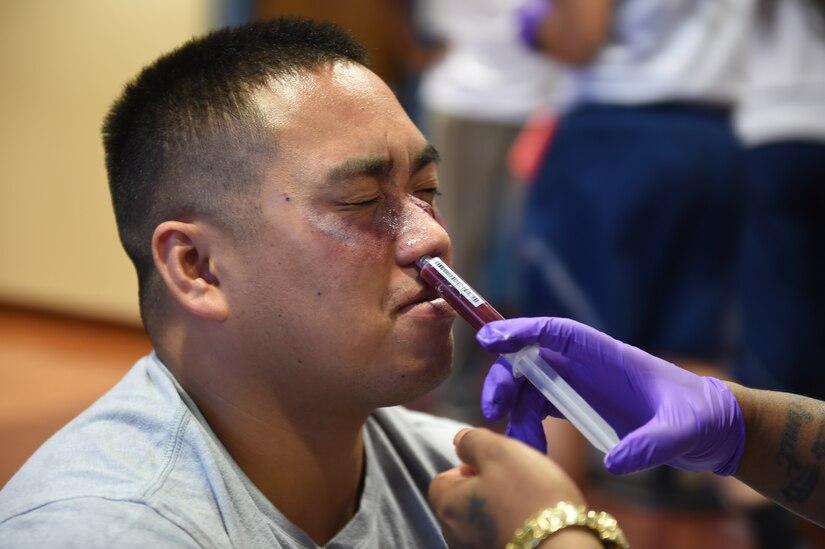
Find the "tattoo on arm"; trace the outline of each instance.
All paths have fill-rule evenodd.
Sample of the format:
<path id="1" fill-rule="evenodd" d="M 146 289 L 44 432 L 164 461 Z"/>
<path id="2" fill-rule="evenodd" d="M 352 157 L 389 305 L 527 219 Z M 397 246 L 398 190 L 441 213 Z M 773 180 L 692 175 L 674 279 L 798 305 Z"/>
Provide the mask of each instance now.
<path id="1" fill-rule="evenodd" d="M 797 403 L 790 403 L 787 410 L 787 422 L 781 437 L 777 461 L 784 468 L 787 482 L 780 490 L 788 502 L 803 503 L 809 498 L 818 484 L 820 475 L 820 466 L 819 462 L 825 455 L 825 418 L 819 417 L 819 423 L 815 439 L 812 446 L 807 449 L 800 449 L 799 436 L 803 426 L 812 423 L 815 418 L 805 407 Z"/>
<path id="2" fill-rule="evenodd" d="M 467 522 L 476 528 L 479 536 L 482 547 L 495 547 L 497 540 L 497 529 L 494 520 L 487 512 L 485 508 L 486 504 L 486 499 L 476 494 L 472 494 L 468 496 L 468 511 Z"/>
<path id="3" fill-rule="evenodd" d="M 811 448 L 811 451 L 818 460 L 822 459 L 825 455 L 825 415 L 820 415 L 817 433 L 813 444 Z"/>

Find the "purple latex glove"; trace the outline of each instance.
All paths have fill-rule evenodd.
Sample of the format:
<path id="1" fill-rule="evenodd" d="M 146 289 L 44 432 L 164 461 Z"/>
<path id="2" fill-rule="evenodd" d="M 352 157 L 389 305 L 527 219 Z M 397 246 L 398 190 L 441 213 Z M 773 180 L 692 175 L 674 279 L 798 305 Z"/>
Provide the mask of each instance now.
<path id="1" fill-rule="evenodd" d="M 532 49 L 539 50 L 540 48 L 538 41 L 538 30 L 541 24 L 550 14 L 552 10 L 551 0 L 530 0 L 519 7 L 516 13 L 518 23 L 519 37 L 522 42 Z"/>
<path id="2" fill-rule="evenodd" d="M 613 474 L 625 474 L 664 464 L 691 471 L 712 471 L 721 475 L 732 475 L 737 469 L 745 444 L 744 420 L 738 402 L 724 383 L 712 377 L 701 377 L 575 321 L 556 318 L 522 318 L 489 323 L 478 332 L 477 339 L 488 352 L 499 353 L 515 352 L 527 345 L 539 343 L 541 356 L 617 431 L 620 441 L 605 458 L 605 465 Z M 563 416 L 524 378 L 514 379 L 505 360 L 501 358 L 489 371 L 482 393 L 482 411 L 487 419 L 498 420 L 510 413 L 508 434 L 540 449 L 546 444 L 540 420 L 547 415 Z"/>
<path id="3" fill-rule="evenodd" d="M 563 417 L 547 399 L 529 382 L 523 377 L 514 378 L 511 372 L 511 365 L 501 356 L 491 367 L 483 385 L 481 399 L 482 414 L 491 421 L 498 421 L 510 415 L 505 434 L 531 446 L 543 453 L 547 453 L 547 443 L 541 422 L 547 416 Z M 483 347 L 487 345 L 477 336 Z"/>

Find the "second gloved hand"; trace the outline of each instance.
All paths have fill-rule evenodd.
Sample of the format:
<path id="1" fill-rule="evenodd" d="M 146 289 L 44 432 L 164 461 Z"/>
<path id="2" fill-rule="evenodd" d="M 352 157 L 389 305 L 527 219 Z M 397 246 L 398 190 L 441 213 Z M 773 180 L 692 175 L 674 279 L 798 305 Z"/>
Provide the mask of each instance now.
<path id="1" fill-rule="evenodd" d="M 478 332 L 477 339 L 488 352 L 499 353 L 515 352 L 527 345 L 538 343 L 542 357 L 615 429 L 621 440 L 605 458 L 606 468 L 616 474 L 624 474 L 664 464 L 691 471 L 712 471 L 721 475 L 731 475 L 736 471 L 745 443 L 744 421 L 738 402 L 724 383 L 715 378 L 698 376 L 573 320 L 543 317 L 505 320 L 488 324 Z M 482 394 L 482 411 L 488 419 L 496 420 L 510 414 L 508 434 L 540 449 L 545 444 L 541 421 L 547 414 L 562 417 L 548 401 L 523 378 L 514 379 L 506 362 L 501 358 L 489 371 Z"/>

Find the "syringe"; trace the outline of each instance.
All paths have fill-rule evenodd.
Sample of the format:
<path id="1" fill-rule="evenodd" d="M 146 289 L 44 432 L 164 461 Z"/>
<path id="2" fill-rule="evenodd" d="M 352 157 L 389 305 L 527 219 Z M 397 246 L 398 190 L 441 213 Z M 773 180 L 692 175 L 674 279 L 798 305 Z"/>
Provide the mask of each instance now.
<path id="1" fill-rule="evenodd" d="M 538 345 L 534 344 L 523 348 L 517 352 L 502 355 L 512 365 L 513 375 L 524 375 L 589 441 L 595 447 L 606 454 L 618 443 L 619 439 L 614 429 L 540 356 Z M 505 319 L 500 314 L 441 260 L 428 256 L 423 256 L 416 261 L 422 279 L 439 293 L 449 305 L 477 331 L 488 322 Z"/>

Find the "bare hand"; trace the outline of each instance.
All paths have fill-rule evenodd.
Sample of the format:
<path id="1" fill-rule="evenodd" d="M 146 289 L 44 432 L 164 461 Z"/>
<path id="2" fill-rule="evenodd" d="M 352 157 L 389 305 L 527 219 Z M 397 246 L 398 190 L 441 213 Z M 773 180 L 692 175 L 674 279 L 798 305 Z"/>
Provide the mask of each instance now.
<path id="1" fill-rule="evenodd" d="M 584 503 L 583 495 L 570 478 L 557 464 L 542 454 L 522 443 L 483 429 L 464 429 L 457 434 L 455 440 L 457 454 L 464 463 L 435 477 L 430 486 L 429 493 L 430 502 L 442 526 L 443 534 L 450 547 L 503 547 L 512 538 L 514 531 L 535 513 L 560 501 L 567 501 L 577 505 Z M 565 545 L 569 547 L 600 547 L 599 543 L 593 535 L 579 529 L 572 529 L 569 537 L 583 536 L 583 545 Z M 561 541 L 560 532 L 548 539 Z"/>

